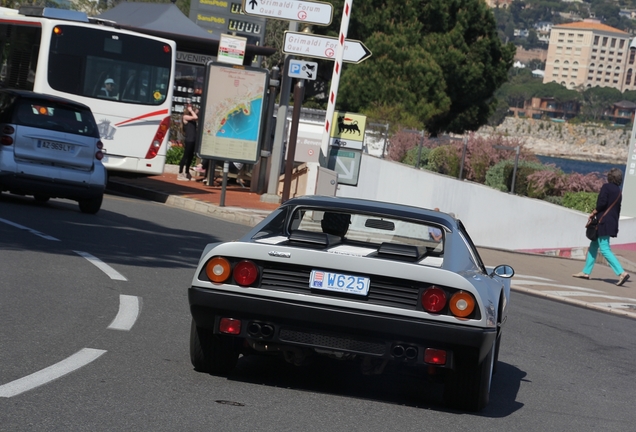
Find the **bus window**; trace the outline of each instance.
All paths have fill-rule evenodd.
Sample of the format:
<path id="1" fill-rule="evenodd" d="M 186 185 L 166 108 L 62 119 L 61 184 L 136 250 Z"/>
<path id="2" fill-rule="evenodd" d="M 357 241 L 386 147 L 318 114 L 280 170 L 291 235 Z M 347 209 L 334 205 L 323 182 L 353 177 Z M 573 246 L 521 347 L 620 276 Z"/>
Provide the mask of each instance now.
<path id="1" fill-rule="evenodd" d="M 0 84 L 4 87 L 27 90 L 33 90 L 35 75 L 40 44 L 41 32 L 40 27 L 0 24 L 0 39 L 2 71 L 0 75 Z"/>

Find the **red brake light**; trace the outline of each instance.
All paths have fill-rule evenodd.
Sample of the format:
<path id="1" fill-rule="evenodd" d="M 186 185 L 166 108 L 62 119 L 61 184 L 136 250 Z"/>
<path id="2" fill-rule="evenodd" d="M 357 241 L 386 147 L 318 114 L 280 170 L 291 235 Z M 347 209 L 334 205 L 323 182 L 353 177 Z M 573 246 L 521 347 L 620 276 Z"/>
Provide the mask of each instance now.
<path id="1" fill-rule="evenodd" d="M 12 145 L 13 143 L 14 142 L 12 137 L 11 136 L 3 135 L 0 139 L 0 144 L 5 145 Z"/>
<path id="2" fill-rule="evenodd" d="M 160 148 L 166 134 L 169 130 L 170 126 L 170 117 L 165 117 L 162 121 L 159 126 L 155 135 L 151 143 L 148 151 L 145 158 L 150 159 L 155 158 Z"/>
<path id="3" fill-rule="evenodd" d="M 95 157 L 98 160 L 102 160 L 104 156 L 103 152 L 100 150 L 96 152 Z"/>
<path id="4" fill-rule="evenodd" d="M 222 333 L 236 335 L 240 334 L 241 328 L 241 321 L 236 319 L 230 318 L 221 318 L 219 326 L 219 331 Z"/>
<path id="5" fill-rule="evenodd" d="M 437 349 L 427 348 L 424 354 L 424 362 L 427 363 L 437 365 L 442 365 L 446 364 L 446 351 Z"/>
<path id="6" fill-rule="evenodd" d="M 250 286 L 255 282 L 258 277 L 258 268 L 252 261 L 245 260 L 238 263 L 234 268 L 233 274 L 234 278 L 238 285 L 243 286 Z"/>
<path id="7" fill-rule="evenodd" d="M 440 312 L 444 308 L 446 304 L 446 293 L 441 289 L 435 286 L 429 288 L 422 294 L 421 301 L 423 307 L 427 312 L 436 313 Z"/>
<path id="8" fill-rule="evenodd" d="M 171 50 L 169 45 L 164 45 L 163 48 L 164 53 L 170 53 L 171 51 Z"/>

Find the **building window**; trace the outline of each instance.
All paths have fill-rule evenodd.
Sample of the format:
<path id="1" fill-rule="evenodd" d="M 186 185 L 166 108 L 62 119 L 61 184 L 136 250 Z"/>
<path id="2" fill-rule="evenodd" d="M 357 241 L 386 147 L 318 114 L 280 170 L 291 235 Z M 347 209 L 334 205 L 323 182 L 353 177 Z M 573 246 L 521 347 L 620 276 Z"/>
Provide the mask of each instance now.
<path id="1" fill-rule="evenodd" d="M 621 39 L 619 45 L 619 49 L 623 49 L 625 42 L 625 40 L 623 39 Z"/>
<path id="2" fill-rule="evenodd" d="M 592 61 L 593 60 L 596 60 L 596 56 L 591 56 Z"/>
<path id="3" fill-rule="evenodd" d="M 568 43 L 572 43 L 575 41 L 571 40 L 567 40 Z"/>
<path id="4" fill-rule="evenodd" d="M 616 46 L 616 38 L 612 38 L 611 41 L 610 47 L 613 48 Z"/>
<path id="5" fill-rule="evenodd" d="M 562 39 L 558 39 L 557 41 L 558 43 L 562 43 L 565 41 Z"/>
<path id="6" fill-rule="evenodd" d="M 560 67 L 554 67 L 553 70 L 555 70 L 555 71 L 560 69 L 558 68 Z"/>
<path id="7" fill-rule="evenodd" d="M 595 36 L 594 39 L 594 45 L 598 45 L 599 41 L 599 36 Z"/>
<path id="8" fill-rule="evenodd" d="M 636 54 L 636 50 L 630 50 L 629 64 L 633 64 L 634 63 L 634 59 Z"/>
<path id="9" fill-rule="evenodd" d="M 574 61 L 573 64 L 574 65 L 578 65 L 579 64 L 578 61 Z"/>
<path id="10" fill-rule="evenodd" d="M 603 47 L 607 46 L 608 38 L 609 37 L 603 37 L 602 44 Z"/>
<path id="11" fill-rule="evenodd" d="M 629 69 L 627 72 L 625 82 L 626 85 L 631 85 L 632 73 L 632 69 Z"/>

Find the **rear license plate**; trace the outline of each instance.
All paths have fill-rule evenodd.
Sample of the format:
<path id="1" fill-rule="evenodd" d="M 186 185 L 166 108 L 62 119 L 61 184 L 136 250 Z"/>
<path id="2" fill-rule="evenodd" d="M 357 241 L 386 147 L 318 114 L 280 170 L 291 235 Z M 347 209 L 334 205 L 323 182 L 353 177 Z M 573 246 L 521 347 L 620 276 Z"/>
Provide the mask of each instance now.
<path id="1" fill-rule="evenodd" d="M 75 148 L 75 145 L 43 140 L 38 140 L 37 147 L 66 152 L 74 152 Z"/>
<path id="2" fill-rule="evenodd" d="M 370 282 L 369 278 L 329 272 L 314 270 L 311 272 L 309 286 L 313 289 L 319 289 L 332 291 L 366 296 L 368 294 Z"/>

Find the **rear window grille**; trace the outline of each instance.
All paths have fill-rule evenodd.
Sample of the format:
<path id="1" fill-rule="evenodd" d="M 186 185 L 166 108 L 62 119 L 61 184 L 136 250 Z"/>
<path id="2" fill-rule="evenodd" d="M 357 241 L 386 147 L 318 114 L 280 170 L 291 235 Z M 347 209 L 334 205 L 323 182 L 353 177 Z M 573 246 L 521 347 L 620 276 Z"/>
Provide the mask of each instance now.
<path id="1" fill-rule="evenodd" d="M 388 278 L 371 275 L 366 275 L 370 280 L 370 287 L 368 296 L 346 295 L 347 300 L 408 309 L 417 310 L 419 287 L 412 281 Z M 261 281 L 261 287 L 266 289 L 298 293 L 309 295 L 332 297 L 342 297 L 342 294 L 327 291 L 311 290 L 309 286 L 310 273 L 312 269 L 308 267 L 299 267 L 288 266 L 284 267 L 268 267 L 263 269 Z"/>

